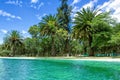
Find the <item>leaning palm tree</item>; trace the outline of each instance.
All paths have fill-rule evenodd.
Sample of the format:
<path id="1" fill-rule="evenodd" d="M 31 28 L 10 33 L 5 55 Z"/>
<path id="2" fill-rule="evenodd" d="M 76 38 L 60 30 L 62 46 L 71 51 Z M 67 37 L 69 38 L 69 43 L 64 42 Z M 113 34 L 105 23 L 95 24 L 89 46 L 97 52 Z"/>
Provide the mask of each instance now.
<path id="1" fill-rule="evenodd" d="M 52 44 L 51 51 L 51 55 L 55 55 L 55 39 L 56 31 L 58 28 L 58 26 L 56 25 L 58 25 L 56 16 L 50 15 L 46 15 L 46 16 L 41 19 L 43 20 L 39 23 L 40 29 L 40 34 L 43 36 L 47 36 L 51 37 L 52 41 L 51 39 Z"/>
<path id="2" fill-rule="evenodd" d="M 89 55 L 92 56 L 94 56 L 93 47 L 92 49 L 93 34 L 95 32 L 94 25 L 98 23 L 99 22 L 109 22 L 109 19 L 107 18 L 110 18 L 108 14 L 110 14 L 105 12 L 106 13 L 99 13 L 99 10 L 95 9 L 91 9 L 90 7 L 86 8 L 87 9 L 84 8 L 80 11 L 76 13 L 76 15 L 74 23 L 75 25 L 73 29 L 74 34 L 77 38 L 81 38 L 83 40 L 83 44 L 87 44 L 85 43 L 88 42 L 89 51 Z M 86 49 L 86 45 L 84 50 L 85 54 L 87 50 Z"/>
<path id="3" fill-rule="evenodd" d="M 14 56 L 16 54 L 18 47 L 19 49 L 21 45 L 22 47 L 22 38 L 19 32 L 15 30 L 12 31 L 6 36 L 5 41 L 6 39 L 5 43 L 9 45 L 11 49 L 12 53 L 10 55 Z"/>

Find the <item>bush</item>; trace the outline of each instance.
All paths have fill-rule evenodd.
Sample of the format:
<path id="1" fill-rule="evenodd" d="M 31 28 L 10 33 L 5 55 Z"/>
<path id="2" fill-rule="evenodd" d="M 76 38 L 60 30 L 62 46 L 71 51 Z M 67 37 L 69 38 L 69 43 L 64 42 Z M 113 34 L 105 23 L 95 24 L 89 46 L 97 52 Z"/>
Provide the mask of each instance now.
<path id="1" fill-rule="evenodd" d="M 4 50 L 0 52 L 0 56 L 10 56 L 8 55 L 12 52 L 9 50 Z"/>

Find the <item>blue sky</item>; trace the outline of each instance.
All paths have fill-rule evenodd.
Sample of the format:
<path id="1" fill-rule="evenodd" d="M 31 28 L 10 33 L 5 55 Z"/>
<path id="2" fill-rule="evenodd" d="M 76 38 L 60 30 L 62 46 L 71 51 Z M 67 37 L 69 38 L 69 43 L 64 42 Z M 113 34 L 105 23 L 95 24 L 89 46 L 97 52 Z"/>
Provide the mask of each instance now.
<path id="1" fill-rule="evenodd" d="M 28 32 L 29 27 L 35 24 L 39 23 L 42 17 L 48 14 L 56 14 L 57 10 L 56 10 L 58 6 L 59 8 L 60 2 L 60 0 L 0 0 L 0 45 L 3 41 L 3 38 L 8 32 L 12 30 L 16 30 L 20 31 L 23 36 L 25 37 L 29 36 Z M 72 6 L 73 8 L 72 12 L 73 10 L 72 16 L 75 16 L 75 12 L 80 11 L 83 7 L 85 8 L 89 6 L 90 7 L 94 7 L 94 6 L 103 10 L 103 11 L 107 11 L 114 10 L 113 14 L 111 14 L 111 16 L 117 19 L 118 17 L 118 21 L 120 21 L 119 16 L 120 18 L 120 0 L 68 0 L 68 4 Z"/>

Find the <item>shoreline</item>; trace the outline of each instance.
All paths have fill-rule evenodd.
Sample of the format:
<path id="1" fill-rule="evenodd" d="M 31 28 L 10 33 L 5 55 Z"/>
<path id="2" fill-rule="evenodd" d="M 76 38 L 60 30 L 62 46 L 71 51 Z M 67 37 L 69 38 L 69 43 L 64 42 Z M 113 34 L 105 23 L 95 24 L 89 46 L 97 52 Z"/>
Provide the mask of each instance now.
<path id="1" fill-rule="evenodd" d="M 120 58 L 114 57 L 0 57 L 0 59 L 22 59 L 31 60 L 44 59 L 51 59 L 55 60 L 53 59 L 57 60 L 55 59 L 60 60 L 80 60 L 83 61 L 81 60 L 88 61 L 106 61 L 111 62 L 115 61 L 116 62 L 120 62 Z"/>

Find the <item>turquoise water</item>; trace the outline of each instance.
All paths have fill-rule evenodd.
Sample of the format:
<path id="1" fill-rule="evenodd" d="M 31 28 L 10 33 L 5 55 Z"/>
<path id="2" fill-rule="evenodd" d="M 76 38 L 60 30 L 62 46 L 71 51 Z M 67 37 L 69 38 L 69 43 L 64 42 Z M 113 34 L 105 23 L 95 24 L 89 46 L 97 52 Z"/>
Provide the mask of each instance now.
<path id="1" fill-rule="evenodd" d="M 0 59 L 0 80 L 120 80 L 120 62 L 107 62 L 93 61 L 89 61 L 71 60 L 64 60 L 40 59 L 33 60 L 15 59 Z"/>

